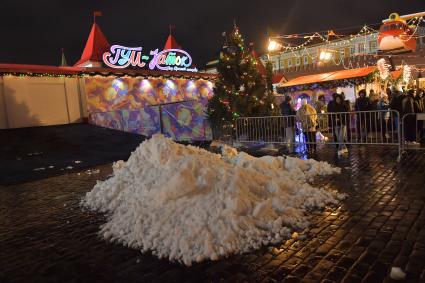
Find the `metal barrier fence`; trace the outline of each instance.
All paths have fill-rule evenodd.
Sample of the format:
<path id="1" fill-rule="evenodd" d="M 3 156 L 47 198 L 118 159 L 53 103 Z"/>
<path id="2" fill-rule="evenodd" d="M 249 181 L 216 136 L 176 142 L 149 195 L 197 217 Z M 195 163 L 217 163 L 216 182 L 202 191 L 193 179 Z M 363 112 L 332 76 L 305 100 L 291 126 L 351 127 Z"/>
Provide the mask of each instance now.
<path id="1" fill-rule="evenodd" d="M 296 145 L 302 145 L 307 149 L 314 147 L 318 144 L 332 144 L 336 146 L 340 149 L 344 149 L 346 145 L 380 145 L 397 146 L 399 150 L 399 156 L 401 156 L 400 116 L 398 112 L 393 110 L 382 110 L 380 111 L 365 111 L 330 113 L 322 113 L 307 115 L 256 117 L 241 117 L 236 120 L 236 141 L 243 143 L 261 142 L 266 143 L 278 143 L 285 144 L 290 148 Z"/>
<path id="2" fill-rule="evenodd" d="M 411 113 L 405 114 L 402 118 L 402 127 L 401 131 L 402 135 L 402 152 L 405 152 L 407 150 L 425 150 L 425 113 Z"/>

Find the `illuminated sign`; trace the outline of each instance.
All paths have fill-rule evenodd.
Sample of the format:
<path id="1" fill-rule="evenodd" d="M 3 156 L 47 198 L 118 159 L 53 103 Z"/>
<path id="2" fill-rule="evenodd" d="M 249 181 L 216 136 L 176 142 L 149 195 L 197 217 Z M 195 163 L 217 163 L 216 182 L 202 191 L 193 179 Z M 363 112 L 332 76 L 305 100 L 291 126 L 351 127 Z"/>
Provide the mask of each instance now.
<path id="1" fill-rule="evenodd" d="M 159 52 L 158 49 L 150 51 L 150 55 L 142 55 L 142 47 L 126 47 L 118 45 L 112 45 L 110 51 L 103 54 L 103 61 L 108 67 L 122 69 L 130 67 L 136 67 L 143 68 L 147 66 L 152 70 L 157 69 L 165 71 L 179 71 L 196 72 L 198 71 L 196 67 L 191 68 L 192 62 L 192 58 L 186 51 L 179 49 L 167 49 Z"/>

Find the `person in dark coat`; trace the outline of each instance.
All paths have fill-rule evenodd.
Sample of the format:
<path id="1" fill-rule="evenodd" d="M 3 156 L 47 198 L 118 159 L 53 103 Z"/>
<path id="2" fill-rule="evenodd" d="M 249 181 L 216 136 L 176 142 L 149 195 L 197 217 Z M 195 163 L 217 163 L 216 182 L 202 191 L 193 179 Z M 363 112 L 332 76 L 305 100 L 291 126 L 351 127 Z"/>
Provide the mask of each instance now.
<path id="1" fill-rule="evenodd" d="M 423 113 L 424 111 L 424 105 L 422 97 L 422 93 L 418 91 L 416 91 L 416 95 L 414 97 L 414 109 L 415 113 Z"/>
<path id="2" fill-rule="evenodd" d="M 359 91 L 358 96 L 359 96 L 356 100 L 355 105 L 356 117 L 357 139 L 360 141 L 366 141 L 369 130 L 370 125 L 369 124 L 369 113 L 358 113 L 360 112 L 369 111 L 370 109 L 370 101 L 368 97 L 366 97 L 366 91 L 367 90 L 363 89 Z"/>
<path id="3" fill-rule="evenodd" d="M 399 91 L 394 91 L 392 97 L 390 101 L 390 109 L 393 110 L 398 111 L 400 114 L 400 119 L 403 113 L 402 107 L 402 102 L 405 97 L 404 93 Z"/>
<path id="4" fill-rule="evenodd" d="M 415 115 L 413 115 L 415 112 L 415 90 L 411 89 L 409 90 L 408 91 L 407 96 L 404 97 L 402 101 L 402 109 L 404 125 L 404 132 L 405 140 L 409 142 L 414 142 L 416 139 L 416 119 Z"/>
<path id="5" fill-rule="evenodd" d="M 414 97 L 414 109 L 415 113 L 424 113 L 424 105 L 423 101 L 422 94 L 418 89 L 416 92 L 416 94 Z M 422 135 L 423 121 L 421 120 L 416 121 L 417 125 L 418 133 L 421 133 Z"/>
<path id="6" fill-rule="evenodd" d="M 291 102 L 292 102 L 292 97 L 288 95 L 287 95 L 284 100 L 280 106 L 281 110 L 281 115 L 285 117 L 284 124 L 284 128 L 285 138 L 284 140 L 287 146 L 289 153 L 293 153 L 294 152 L 295 130 L 295 118 L 296 112 Z"/>
<path id="7" fill-rule="evenodd" d="M 345 93 L 343 92 L 341 92 L 341 97 L 346 108 L 348 113 L 349 112 L 352 111 L 351 103 L 347 98 L 346 100 Z M 347 140 L 345 141 L 351 141 L 351 119 L 350 115 L 348 115 L 347 124 L 347 137 L 346 135 Z"/>
<path id="8" fill-rule="evenodd" d="M 393 126 L 394 130 L 398 131 L 399 127 L 400 122 L 401 123 L 403 115 L 402 103 L 404 98 L 405 98 L 405 94 L 402 92 L 395 90 L 392 93 L 392 97 L 390 101 L 390 110 L 398 111 L 398 115 L 391 113 L 394 122 Z"/>
<path id="9" fill-rule="evenodd" d="M 382 95 L 380 101 L 378 102 L 377 109 L 379 111 L 378 116 L 379 121 L 378 128 L 380 127 L 382 135 L 382 140 L 385 141 L 390 138 L 389 133 L 388 133 L 391 128 L 391 125 L 387 124 L 390 118 L 390 112 L 386 110 L 390 109 L 389 108 L 389 103 L 388 96 L 386 93 L 382 93 Z"/>
<path id="10" fill-rule="evenodd" d="M 335 112 L 336 96 L 338 95 L 337 93 L 333 93 L 332 96 L 332 100 L 328 102 L 327 109 L 328 113 L 333 113 Z M 337 141 L 337 135 L 335 129 L 335 125 L 333 124 L 332 115 L 332 114 L 328 116 L 328 125 L 331 130 L 332 130 L 333 136 L 333 140 L 336 141 Z M 338 144 L 336 144 L 336 148 L 338 149 Z"/>
<path id="11" fill-rule="evenodd" d="M 336 141 L 338 146 L 338 155 L 346 154 L 348 151 L 345 143 L 347 139 L 347 126 L 349 118 L 349 113 L 343 113 L 349 111 L 347 104 L 344 99 L 344 97 L 340 94 L 336 94 L 335 99 L 335 103 L 332 109 L 331 116 L 332 124 L 334 127 L 335 131 L 334 131 L 337 137 Z"/>

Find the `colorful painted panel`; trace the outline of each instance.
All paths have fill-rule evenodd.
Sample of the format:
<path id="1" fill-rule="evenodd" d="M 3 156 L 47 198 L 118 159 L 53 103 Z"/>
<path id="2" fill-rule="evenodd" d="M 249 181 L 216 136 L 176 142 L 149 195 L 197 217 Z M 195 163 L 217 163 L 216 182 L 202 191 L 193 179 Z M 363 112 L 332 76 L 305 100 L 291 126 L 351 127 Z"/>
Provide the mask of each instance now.
<path id="1" fill-rule="evenodd" d="M 121 111 L 116 111 L 112 112 L 105 112 L 93 113 L 89 115 L 89 123 L 103 127 L 118 130 L 123 130 L 122 115 Z"/>
<path id="2" fill-rule="evenodd" d="M 134 133 L 140 134 L 146 136 L 151 136 L 156 133 L 160 133 L 160 123 L 159 106 L 151 106 L 138 110 L 131 111 L 127 110 L 122 110 L 123 128 L 124 131 Z"/>
<path id="3" fill-rule="evenodd" d="M 170 137 L 174 140 L 181 141 L 195 141 L 212 140 L 212 132 L 205 114 L 205 108 L 207 101 L 206 99 L 202 100 L 187 102 L 165 105 L 162 108 L 162 112 L 163 134 Z"/>
<path id="4" fill-rule="evenodd" d="M 104 112 L 120 110 L 137 110 L 148 106 L 174 102 L 206 99 L 212 96 L 213 92 L 213 84 L 206 80 L 201 79 L 197 80 L 179 79 L 157 78 L 144 79 L 140 78 L 123 77 L 119 78 L 95 76 L 85 78 L 85 85 L 87 100 L 88 111 L 91 113 L 98 112 Z"/>

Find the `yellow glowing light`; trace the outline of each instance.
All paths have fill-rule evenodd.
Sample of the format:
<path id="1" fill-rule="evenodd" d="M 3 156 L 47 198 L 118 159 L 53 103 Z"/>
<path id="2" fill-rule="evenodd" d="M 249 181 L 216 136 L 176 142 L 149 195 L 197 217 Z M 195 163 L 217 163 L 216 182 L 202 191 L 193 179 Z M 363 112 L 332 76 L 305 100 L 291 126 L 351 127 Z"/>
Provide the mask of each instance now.
<path id="1" fill-rule="evenodd" d="M 319 59 L 322 61 L 327 61 L 331 59 L 332 55 L 332 53 L 328 51 L 324 50 L 320 52 Z"/>
<path id="2" fill-rule="evenodd" d="M 271 51 L 277 50 L 279 48 L 280 44 L 273 40 L 271 40 L 270 42 L 269 40 L 268 50 Z"/>

